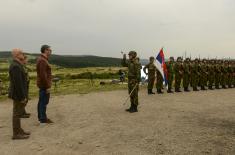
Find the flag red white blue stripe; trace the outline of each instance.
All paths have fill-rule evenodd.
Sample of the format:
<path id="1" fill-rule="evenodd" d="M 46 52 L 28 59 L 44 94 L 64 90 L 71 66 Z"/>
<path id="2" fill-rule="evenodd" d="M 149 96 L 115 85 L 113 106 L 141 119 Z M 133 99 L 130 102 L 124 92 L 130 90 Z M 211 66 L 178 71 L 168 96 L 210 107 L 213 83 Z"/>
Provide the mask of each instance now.
<path id="1" fill-rule="evenodd" d="M 156 58 L 156 66 L 159 71 L 161 74 L 163 78 L 163 82 L 165 85 L 166 87 L 168 84 L 168 80 L 167 67 L 165 61 L 164 55 L 163 48 L 162 48 Z"/>

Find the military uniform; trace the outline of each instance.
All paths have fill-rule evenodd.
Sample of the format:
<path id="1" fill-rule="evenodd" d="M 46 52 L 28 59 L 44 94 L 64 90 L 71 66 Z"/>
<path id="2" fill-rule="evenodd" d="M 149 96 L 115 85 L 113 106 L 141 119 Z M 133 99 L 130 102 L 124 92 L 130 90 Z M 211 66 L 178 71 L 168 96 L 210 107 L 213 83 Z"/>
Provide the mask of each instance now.
<path id="1" fill-rule="evenodd" d="M 138 112 L 137 107 L 139 103 L 138 102 L 138 94 L 140 78 L 139 64 L 136 60 L 136 52 L 132 51 L 128 53 L 130 54 L 128 55 L 132 58 L 128 61 L 126 60 L 126 56 L 124 55 L 123 59 L 122 64 L 124 67 L 128 67 L 128 91 L 130 95 L 131 107 L 125 111 L 134 112 Z"/>
<path id="2" fill-rule="evenodd" d="M 162 94 L 163 92 L 162 93 L 163 83 L 163 78 L 159 70 L 158 69 L 156 70 L 157 80 L 156 86 L 157 92 L 158 94 Z"/>
<path id="3" fill-rule="evenodd" d="M 170 61 L 166 63 L 167 68 L 168 82 L 168 91 L 166 92 L 171 93 L 172 93 L 172 86 L 174 78 L 174 67 L 173 62 L 174 64 L 174 58 L 172 57 L 170 57 Z"/>
<path id="4" fill-rule="evenodd" d="M 197 87 L 198 85 L 199 70 L 198 59 L 195 59 L 192 65 L 191 73 L 191 77 L 192 83 L 193 91 L 198 91 Z"/>
<path id="5" fill-rule="evenodd" d="M 221 67 L 221 82 L 222 88 L 226 89 L 227 87 L 226 88 L 227 74 L 227 69 L 224 63 L 222 63 L 220 67 Z"/>
<path id="6" fill-rule="evenodd" d="M 182 78 L 182 61 L 180 57 L 178 57 L 177 60 L 176 64 L 174 66 L 175 80 L 175 92 L 182 92 L 180 90 Z"/>
<path id="7" fill-rule="evenodd" d="M 213 86 L 215 78 L 215 71 L 213 61 L 209 61 L 211 62 L 208 64 L 208 88 L 211 90 L 213 90 Z"/>
<path id="8" fill-rule="evenodd" d="M 221 70 L 220 66 L 219 61 L 217 61 L 215 67 L 215 87 L 216 89 L 220 89 L 220 82 L 221 74 Z"/>
<path id="9" fill-rule="evenodd" d="M 189 91 L 189 87 L 188 89 L 190 82 L 190 63 L 189 65 L 190 62 L 188 57 L 184 62 L 183 65 L 183 83 L 184 91 L 188 92 Z"/>
<path id="10" fill-rule="evenodd" d="M 155 73 L 156 73 L 156 69 L 157 69 L 154 63 L 154 57 L 150 57 L 150 63 L 145 66 L 143 70 L 146 75 L 148 75 L 148 94 L 154 94 L 152 90 L 154 86 L 154 83 L 156 78 Z M 146 69 L 148 69 L 148 73 L 147 74 Z"/>
<path id="11" fill-rule="evenodd" d="M 232 67 L 233 69 L 232 70 L 233 74 L 232 72 L 233 76 L 232 74 L 232 81 L 234 89 L 235 87 L 235 62 L 234 60 Z"/>
<path id="12" fill-rule="evenodd" d="M 233 76 L 232 78 L 233 74 L 233 70 L 231 65 L 230 62 L 228 62 L 227 67 L 227 84 L 229 88 L 232 88 L 232 82 Z"/>
<path id="13" fill-rule="evenodd" d="M 203 60 L 203 61 L 200 68 L 200 82 L 201 90 L 206 90 L 206 88 L 205 88 L 207 85 L 207 73 L 208 75 L 207 71 L 207 67 L 205 62 L 207 61 L 205 60 Z"/>

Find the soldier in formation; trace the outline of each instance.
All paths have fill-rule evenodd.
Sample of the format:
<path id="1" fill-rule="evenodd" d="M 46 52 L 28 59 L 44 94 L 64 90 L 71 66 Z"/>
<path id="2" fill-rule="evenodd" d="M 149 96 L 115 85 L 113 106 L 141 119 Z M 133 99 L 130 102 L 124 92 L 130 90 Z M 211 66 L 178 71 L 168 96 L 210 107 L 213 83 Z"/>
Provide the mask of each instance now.
<path id="1" fill-rule="evenodd" d="M 167 93 L 173 93 L 172 88 L 173 82 L 175 86 L 175 92 L 181 92 L 181 87 L 183 87 L 185 92 L 190 92 L 190 85 L 193 91 L 197 91 L 202 90 L 224 89 L 231 88 L 235 87 L 235 61 L 223 60 L 218 60 L 214 59 L 210 60 L 204 59 L 203 60 L 197 59 L 191 60 L 191 58 L 187 58 L 183 61 L 182 57 L 178 57 L 176 62 L 174 62 L 174 57 L 170 57 L 166 63 L 167 69 L 168 84 Z M 164 92 L 162 92 L 163 84 L 163 78 L 160 72 L 157 68 L 154 63 L 154 57 L 150 57 L 150 61 L 144 68 L 144 72 L 148 77 L 148 94 L 156 94 L 152 91 L 155 83 L 156 82 L 157 93 L 160 94 Z"/>

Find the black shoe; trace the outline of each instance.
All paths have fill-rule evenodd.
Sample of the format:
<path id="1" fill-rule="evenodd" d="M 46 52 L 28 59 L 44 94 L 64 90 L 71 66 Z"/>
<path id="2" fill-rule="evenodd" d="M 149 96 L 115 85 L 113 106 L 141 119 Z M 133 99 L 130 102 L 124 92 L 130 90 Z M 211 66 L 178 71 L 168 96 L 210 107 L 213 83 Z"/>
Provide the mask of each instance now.
<path id="1" fill-rule="evenodd" d="M 201 87 L 201 90 L 206 90 L 205 87 Z"/>
<path id="2" fill-rule="evenodd" d="M 163 94 L 162 90 L 160 89 L 158 89 L 157 92 L 157 94 Z"/>
<path id="3" fill-rule="evenodd" d="M 193 88 L 193 91 L 200 91 L 196 88 Z"/>
<path id="4" fill-rule="evenodd" d="M 185 93 L 186 92 L 190 92 L 191 91 L 187 88 L 184 88 Z"/>
<path id="5" fill-rule="evenodd" d="M 128 112 L 133 113 L 138 112 L 137 105 L 133 105 L 133 108 Z"/>
<path id="6" fill-rule="evenodd" d="M 150 94 L 155 94 L 152 90 L 151 88 L 150 91 L 149 89 Z"/>
<path id="7" fill-rule="evenodd" d="M 211 90 L 215 90 L 210 86 L 208 89 Z"/>
<path id="8" fill-rule="evenodd" d="M 183 92 L 179 89 L 177 89 L 174 91 L 178 93 L 179 92 Z"/>
<path id="9" fill-rule="evenodd" d="M 172 90 L 168 90 L 167 93 L 173 93 L 173 91 Z"/>
<path id="10" fill-rule="evenodd" d="M 133 105 L 132 102 L 130 108 L 125 110 L 125 111 L 129 112 L 133 109 Z"/>

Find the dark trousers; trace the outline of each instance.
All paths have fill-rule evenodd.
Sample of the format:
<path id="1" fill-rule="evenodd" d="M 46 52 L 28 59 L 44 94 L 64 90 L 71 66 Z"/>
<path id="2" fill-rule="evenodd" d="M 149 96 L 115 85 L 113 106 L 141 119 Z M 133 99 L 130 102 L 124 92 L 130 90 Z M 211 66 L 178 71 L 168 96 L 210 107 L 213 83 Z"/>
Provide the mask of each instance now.
<path id="1" fill-rule="evenodd" d="M 48 103 L 49 103 L 50 95 L 51 94 L 47 93 L 46 89 L 41 89 L 39 90 L 39 94 L 38 109 L 38 120 L 42 122 L 42 121 L 46 121 L 47 119 L 46 111 Z"/>
<path id="2" fill-rule="evenodd" d="M 22 110 L 24 106 L 24 104 L 18 101 L 13 101 L 13 116 L 12 120 L 13 130 L 13 135 L 15 136 L 19 134 L 20 134 L 21 128 L 21 123 L 20 119 Z"/>

